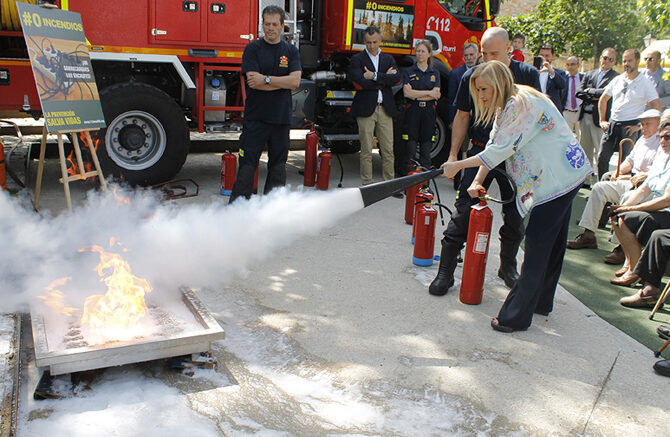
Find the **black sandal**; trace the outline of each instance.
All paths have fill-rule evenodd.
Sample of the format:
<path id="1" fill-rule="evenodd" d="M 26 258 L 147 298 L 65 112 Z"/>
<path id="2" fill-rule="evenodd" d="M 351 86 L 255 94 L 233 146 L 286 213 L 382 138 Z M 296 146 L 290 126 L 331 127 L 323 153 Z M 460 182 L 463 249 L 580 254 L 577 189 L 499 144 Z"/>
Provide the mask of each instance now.
<path id="1" fill-rule="evenodd" d="M 521 329 L 516 329 L 508 326 L 502 325 L 501 325 L 497 319 L 498 318 L 492 318 L 491 322 L 491 326 L 494 330 L 505 333 L 511 333 L 515 331 L 519 331 Z"/>

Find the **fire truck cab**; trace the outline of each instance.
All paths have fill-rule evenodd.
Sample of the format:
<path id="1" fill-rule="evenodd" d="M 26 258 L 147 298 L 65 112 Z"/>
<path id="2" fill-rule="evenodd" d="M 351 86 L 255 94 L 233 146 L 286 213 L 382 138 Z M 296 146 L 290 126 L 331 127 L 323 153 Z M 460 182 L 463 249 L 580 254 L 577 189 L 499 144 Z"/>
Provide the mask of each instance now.
<path id="1" fill-rule="evenodd" d="M 356 122 L 348 113 L 355 90 L 346 75 L 350 56 L 363 48 L 363 30 L 370 24 L 382 29 L 382 50 L 395 56 L 400 69 L 413 63 L 412 50 L 417 39 L 430 39 L 434 50 L 434 65 L 442 76 L 443 97 L 449 72 L 462 63 L 462 46 L 470 41 L 478 44 L 483 30 L 491 25 L 499 5 L 499 0 L 190 0 L 118 0 L 114 2 L 92 2 L 88 0 L 56 0 L 57 7 L 81 13 L 107 128 L 94 134 L 99 141 L 98 153 L 105 172 L 133 184 L 154 184 L 171 178 L 179 171 L 189 151 L 189 130 L 208 131 L 240 130 L 246 90 L 240 72 L 244 46 L 262 35 L 262 9 L 272 3 L 287 10 L 285 38 L 298 46 L 302 58 L 303 78 L 300 87 L 293 92 L 294 128 L 302 128 L 310 120 L 318 126 L 322 142 L 337 152 L 355 151 L 358 147 Z M 21 31 L 17 28 L 0 30 L 0 111 L 19 111 L 38 117 L 41 109 Z M 444 97 L 439 101 L 435 143 L 431 155 L 435 163 L 443 162 L 448 154 L 449 138 L 446 120 L 446 102 Z M 402 86 L 394 88 L 397 106 L 403 107 Z"/>

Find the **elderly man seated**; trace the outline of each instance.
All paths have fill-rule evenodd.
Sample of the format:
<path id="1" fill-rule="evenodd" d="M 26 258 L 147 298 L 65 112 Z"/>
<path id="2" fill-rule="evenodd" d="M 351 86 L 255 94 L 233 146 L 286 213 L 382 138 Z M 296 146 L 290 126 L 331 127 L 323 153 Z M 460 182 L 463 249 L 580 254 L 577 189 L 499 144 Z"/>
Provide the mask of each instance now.
<path id="1" fill-rule="evenodd" d="M 652 306 L 656 303 L 654 297 L 660 295 L 661 280 L 666 270 L 667 265 L 670 260 L 670 229 L 658 229 L 653 231 L 633 271 L 633 273 L 640 277 L 644 285 L 642 289 L 634 295 L 622 298 L 620 301 L 621 305 L 629 307 L 643 307 Z"/>
<path id="2" fill-rule="evenodd" d="M 657 155 L 659 148 L 658 130 L 661 113 L 655 109 L 649 109 L 638 116 L 642 127 L 642 137 L 639 138 L 630 154 L 620 166 L 619 175 L 608 180 L 595 183 L 582 215 L 579 225 L 585 230 L 573 240 L 568 240 L 567 245 L 568 249 L 598 248 L 595 233 L 604 207 L 607 202 L 619 204 L 624 193 L 637 186 L 645 179 L 649 168 Z"/>
<path id="3" fill-rule="evenodd" d="M 653 232 L 659 229 L 670 229 L 670 167 L 667 158 L 663 169 L 655 165 L 650 171 L 646 180 L 623 205 L 613 206 L 612 211 L 617 217 L 616 222 L 613 227 L 625 253 L 626 261 L 623 268 L 615 273 L 617 277 L 609 281 L 616 285 L 632 285 L 640 280 L 640 276 L 633 271 L 641 256 L 642 249 L 649 241 Z M 631 296 L 621 299 L 621 304 L 627 306 L 654 306 L 660 294 L 657 286 L 649 285 Z M 670 122 L 665 122 L 661 127 L 660 137 L 662 149 L 666 154 L 670 152 Z M 642 201 L 650 195 L 650 200 Z"/>
<path id="4" fill-rule="evenodd" d="M 670 229 L 659 229 L 654 231 L 649 239 L 633 272 L 639 276 L 644 282 L 644 288 L 639 292 L 632 296 L 626 297 L 620 300 L 621 305 L 629 307 L 644 307 L 651 306 L 655 299 L 647 297 L 660 295 L 661 280 L 666 270 L 670 257 Z M 655 363 L 653 367 L 659 374 L 670 377 L 670 360 L 662 360 Z M 665 325 L 657 326 L 657 334 L 666 341 L 670 336 L 670 326 Z"/>

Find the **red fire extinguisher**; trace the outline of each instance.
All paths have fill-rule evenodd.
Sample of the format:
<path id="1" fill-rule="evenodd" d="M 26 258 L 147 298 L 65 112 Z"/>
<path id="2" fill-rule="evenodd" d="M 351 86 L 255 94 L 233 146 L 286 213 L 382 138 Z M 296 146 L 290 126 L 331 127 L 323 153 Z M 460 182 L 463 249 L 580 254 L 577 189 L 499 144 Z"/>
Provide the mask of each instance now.
<path id="1" fill-rule="evenodd" d="M 415 206 L 413 222 L 412 239 L 411 238 L 412 244 L 415 244 L 415 240 L 417 225 L 416 219 L 417 213 L 421 206 L 425 204 L 431 204 L 434 198 L 433 194 L 429 192 L 426 186 L 424 186 L 416 193 L 415 198 Z"/>
<path id="2" fill-rule="evenodd" d="M 315 185 L 316 176 L 317 158 L 318 135 L 314 129 L 314 125 L 312 124 L 310 131 L 306 136 L 305 143 L 304 179 L 304 186 L 311 187 Z"/>
<path id="3" fill-rule="evenodd" d="M 422 203 L 417 206 L 415 220 L 416 235 L 413 256 L 413 264 L 420 266 L 429 266 L 433 264 L 434 256 L 435 228 L 437 216 L 437 212 L 433 207 L 431 203 Z"/>
<path id="4" fill-rule="evenodd" d="M 229 196 L 231 195 L 236 176 L 236 170 L 237 160 L 236 156 L 229 152 L 222 155 L 221 179 L 221 183 L 220 194 L 223 195 Z"/>
<path id="5" fill-rule="evenodd" d="M 416 195 L 421 187 L 421 184 L 418 184 L 407 189 L 405 193 L 406 194 L 405 201 L 406 201 L 405 208 L 405 212 L 404 219 L 407 224 L 413 224 L 413 220 L 414 216 L 416 199 L 415 200 Z M 408 176 L 422 172 L 416 169 L 408 173 Z"/>
<path id="6" fill-rule="evenodd" d="M 318 157 L 316 185 L 318 189 L 323 190 L 328 190 L 330 173 L 331 169 L 331 163 L 332 155 L 328 149 L 326 149 L 320 153 Z"/>
<path id="7" fill-rule="evenodd" d="M 479 204 L 473 206 L 471 211 L 465 257 L 463 267 L 462 279 L 459 298 L 461 302 L 472 305 L 480 304 L 482 300 L 486 265 L 493 216 L 491 211 L 486 202 L 486 190 L 480 190 L 480 200 Z"/>

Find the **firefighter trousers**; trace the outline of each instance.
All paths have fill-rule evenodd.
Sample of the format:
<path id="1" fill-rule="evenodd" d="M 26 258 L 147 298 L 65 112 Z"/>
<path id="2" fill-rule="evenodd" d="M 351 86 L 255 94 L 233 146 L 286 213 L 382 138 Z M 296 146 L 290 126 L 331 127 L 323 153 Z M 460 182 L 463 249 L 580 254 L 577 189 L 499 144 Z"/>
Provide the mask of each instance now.
<path id="1" fill-rule="evenodd" d="M 268 148 L 268 169 L 263 193 L 266 194 L 274 188 L 284 186 L 286 182 L 286 163 L 289 147 L 289 138 L 290 126 L 267 123 L 259 121 L 244 120 L 243 132 L 240 141 L 239 164 L 237 175 L 230 198 L 230 203 L 242 195 L 249 200 L 253 191 L 254 176 L 261 155 L 266 144 Z"/>
<path id="2" fill-rule="evenodd" d="M 534 207 L 531 211 L 525 235 L 525 247 L 524 258 L 519 278 L 510 291 L 501 309 L 497 318 L 501 325 L 520 330 L 526 329 L 530 326 L 534 312 L 549 314 L 553 309 L 554 296 L 560 275 L 567 243 L 567 238 L 573 200 L 581 187 L 577 187 L 564 195 L 546 203 Z"/>
<path id="3" fill-rule="evenodd" d="M 446 228 L 442 241 L 442 245 L 455 244 L 462 248 L 467 238 L 471 206 L 478 203 L 478 199 L 473 199 L 468 195 L 467 190 L 477 174 L 478 168 L 468 168 L 463 170 L 455 204 L 455 210 Z M 503 223 L 499 231 L 502 246 L 514 245 L 517 249 L 523 237 L 524 228 L 523 220 L 519 214 L 514 201 L 503 205 L 502 209 Z M 503 200 L 515 196 L 516 188 L 511 186 L 509 180 L 502 174 L 496 171 L 490 171 L 483 184 L 487 191 L 492 181 L 496 179 Z M 473 146 L 467 154 L 472 157 L 484 149 L 479 146 Z M 504 172 L 504 163 L 499 166 Z M 516 249 L 512 255 L 516 258 Z"/>
<path id="4" fill-rule="evenodd" d="M 419 163 L 425 169 L 431 169 L 431 160 L 430 153 L 435 131 L 436 116 L 435 101 L 411 101 L 406 107 L 404 122 L 404 132 L 403 139 L 407 139 L 407 150 L 408 172 L 413 168 L 411 161 L 415 159 L 417 154 L 417 145 L 419 149 Z"/>

